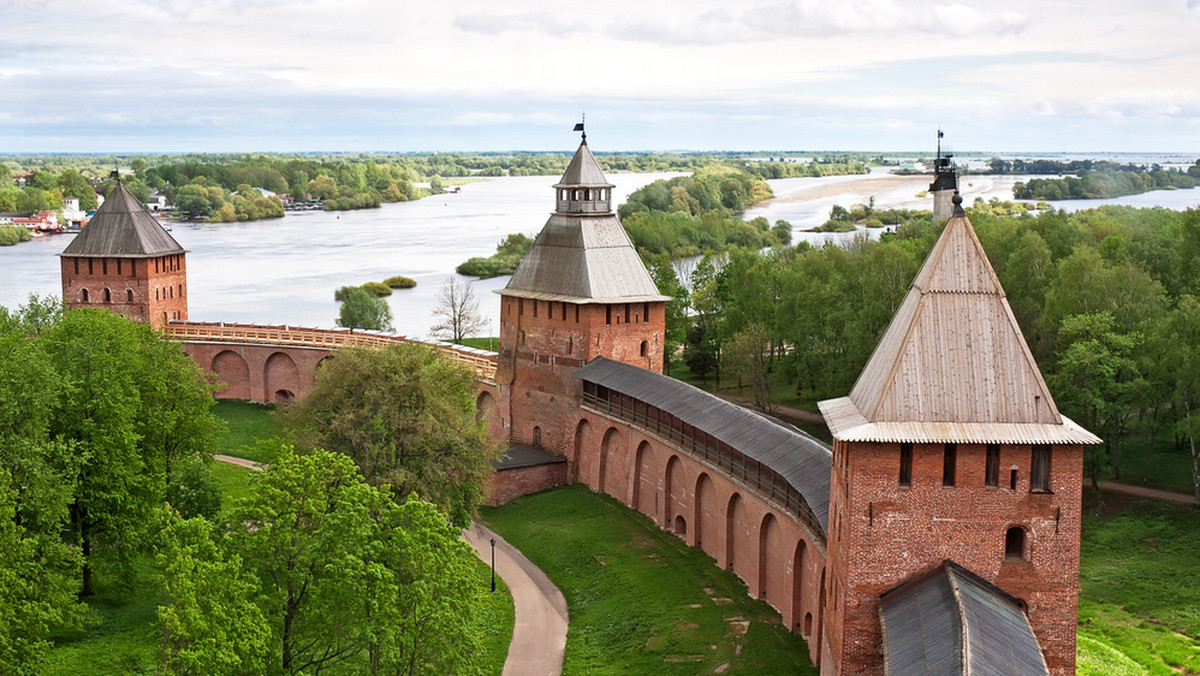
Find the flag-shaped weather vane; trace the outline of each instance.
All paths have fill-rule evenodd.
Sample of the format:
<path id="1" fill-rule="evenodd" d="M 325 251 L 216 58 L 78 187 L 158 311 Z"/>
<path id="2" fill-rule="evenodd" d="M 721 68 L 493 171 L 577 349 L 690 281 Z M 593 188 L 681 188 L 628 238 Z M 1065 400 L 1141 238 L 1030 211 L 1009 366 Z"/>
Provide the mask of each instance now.
<path id="1" fill-rule="evenodd" d="M 586 114 L 584 113 L 581 117 L 581 122 L 576 124 L 573 130 L 577 132 L 581 132 L 581 139 L 584 144 L 586 144 L 586 135 L 585 126 Z"/>

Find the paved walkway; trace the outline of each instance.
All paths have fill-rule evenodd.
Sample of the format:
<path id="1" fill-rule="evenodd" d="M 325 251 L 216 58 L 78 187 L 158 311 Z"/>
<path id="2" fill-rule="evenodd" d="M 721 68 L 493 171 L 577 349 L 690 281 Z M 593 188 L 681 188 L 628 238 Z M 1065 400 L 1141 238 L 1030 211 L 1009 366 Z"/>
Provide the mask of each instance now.
<path id="1" fill-rule="evenodd" d="M 495 570 L 508 586 L 513 597 L 515 620 L 513 634 L 502 676 L 557 676 L 561 674 L 568 622 L 568 612 L 565 599 L 560 591 L 546 575 L 515 548 L 498 535 L 478 522 L 473 522 L 471 528 L 463 531 L 465 539 L 475 547 L 481 560 L 491 564 L 491 538 L 495 539 Z"/>
<path id="2" fill-rule="evenodd" d="M 501 676 L 561 676 L 568 621 L 567 605 L 561 592 L 546 575 L 515 548 L 498 535 L 478 522 L 473 522 L 470 529 L 463 529 L 464 538 L 475 548 L 480 559 L 491 565 L 491 538 L 495 539 L 495 570 L 508 586 L 513 599 L 515 620 L 513 634 Z M 215 460 L 262 471 L 264 464 L 231 456 L 215 454 Z"/>
<path id="3" fill-rule="evenodd" d="M 1139 497 L 1159 499 L 1190 505 L 1196 505 L 1194 496 L 1184 493 L 1180 493 L 1141 486 L 1109 481 L 1100 481 L 1098 485 L 1102 491 L 1117 493 Z"/>

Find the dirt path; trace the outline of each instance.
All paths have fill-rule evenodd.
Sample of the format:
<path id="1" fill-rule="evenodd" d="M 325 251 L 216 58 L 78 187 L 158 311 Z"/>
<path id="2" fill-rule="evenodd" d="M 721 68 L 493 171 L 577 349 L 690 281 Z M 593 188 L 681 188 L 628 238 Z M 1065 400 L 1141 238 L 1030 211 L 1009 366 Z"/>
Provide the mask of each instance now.
<path id="1" fill-rule="evenodd" d="M 480 558 L 490 564 L 491 540 L 495 540 L 495 570 L 508 586 L 513 597 L 515 621 L 512 639 L 503 671 L 503 676 L 557 676 L 561 674 L 568 622 L 568 609 L 562 593 L 545 574 L 504 539 L 476 521 L 470 529 L 464 530 L 464 538 L 475 547 Z"/>
<path id="2" fill-rule="evenodd" d="M 1137 497 L 1159 499 L 1190 505 L 1196 505 L 1195 499 L 1192 495 L 1141 486 L 1109 481 L 1102 481 L 1098 484 L 1101 491 L 1124 494 Z"/>
<path id="3" fill-rule="evenodd" d="M 227 463 L 251 469 L 262 470 L 266 468 L 266 465 L 245 459 L 226 455 L 214 454 L 213 458 L 218 461 Z"/>

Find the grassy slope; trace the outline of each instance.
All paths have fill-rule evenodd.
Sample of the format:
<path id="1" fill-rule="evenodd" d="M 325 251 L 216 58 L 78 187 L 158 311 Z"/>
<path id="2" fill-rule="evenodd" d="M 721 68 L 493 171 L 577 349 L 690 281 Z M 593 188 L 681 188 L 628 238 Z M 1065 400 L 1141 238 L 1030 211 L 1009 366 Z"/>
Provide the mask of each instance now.
<path id="1" fill-rule="evenodd" d="M 785 630 L 774 610 L 763 602 L 748 598 L 744 584 L 732 574 L 719 569 L 710 557 L 657 528 L 650 520 L 610 499 L 577 485 L 519 499 L 504 507 L 484 510 L 483 519 L 546 572 L 564 592 L 571 612 L 564 673 L 613 674 L 684 674 L 707 673 L 728 662 L 725 674 L 817 673 L 807 659 L 807 648 L 801 638 Z M 744 637 L 738 621 L 750 621 Z"/>
<path id="2" fill-rule="evenodd" d="M 1171 674 L 1200 672 L 1200 511 L 1159 501 L 1134 500 L 1106 494 L 1104 513 L 1084 513 L 1080 582 L 1079 673 L 1090 674 L 1129 673 Z M 1136 663 L 1141 670 L 1115 666 L 1121 660 Z M 1107 661 L 1094 663 L 1116 653 L 1118 662 Z"/>
<path id="3" fill-rule="evenodd" d="M 213 408 L 213 413 L 223 420 L 227 427 L 227 432 L 218 446 L 217 453 L 253 460 L 259 462 L 269 463 L 271 458 L 255 445 L 260 441 L 264 441 L 282 434 L 282 429 L 273 416 L 274 406 L 263 405 L 239 400 L 219 400 Z"/>

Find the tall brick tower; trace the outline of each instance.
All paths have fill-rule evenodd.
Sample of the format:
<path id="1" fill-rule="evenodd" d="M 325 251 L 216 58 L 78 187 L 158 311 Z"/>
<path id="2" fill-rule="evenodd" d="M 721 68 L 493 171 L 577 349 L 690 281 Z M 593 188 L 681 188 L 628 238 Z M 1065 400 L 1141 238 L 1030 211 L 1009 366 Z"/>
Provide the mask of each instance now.
<path id="1" fill-rule="evenodd" d="M 1101 440 L 1059 413 L 1010 309 L 1001 286 L 961 206 L 961 197 L 955 197 L 950 219 L 848 397 L 820 402 L 820 408 L 834 437 L 822 659 L 823 674 L 883 674 L 886 661 L 892 673 L 907 673 L 904 661 L 956 650 L 961 663 L 980 656 L 964 646 L 911 646 L 930 637 L 980 637 L 979 612 L 992 618 L 995 627 L 1024 628 L 1030 669 L 1002 673 L 1074 674 L 1083 446 Z M 912 604 L 891 614 L 897 624 L 888 625 L 889 602 Z M 930 630 L 942 610 L 944 623 Z"/>
<path id="2" fill-rule="evenodd" d="M 103 308 L 137 321 L 161 326 L 171 319 L 188 319 L 185 251 L 173 238 L 118 180 L 116 187 L 84 228 L 60 255 L 63 296 L 67 308 Z"/>
<path id="3" fill-rule="evenodd" d="M 500 350 L 497 378 L 499 385 L 509 388 L 508 435 L 513 442 L 537 445 L 564 455 L 575 431 L 567 428 L 581 398 L 581 382 L 570 374 L 598 355 L 662 373 L 666 296 L 660 294 L 611 207 L 613 185 L 608 183 L 586 143 L 586 134 L 561 180 L 555 186 L 556 208 L 506 286 L 501 291 Z"/>

